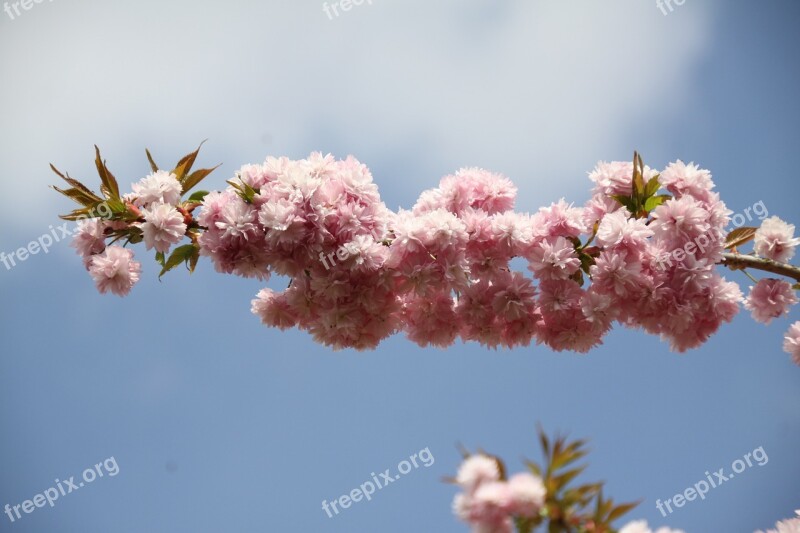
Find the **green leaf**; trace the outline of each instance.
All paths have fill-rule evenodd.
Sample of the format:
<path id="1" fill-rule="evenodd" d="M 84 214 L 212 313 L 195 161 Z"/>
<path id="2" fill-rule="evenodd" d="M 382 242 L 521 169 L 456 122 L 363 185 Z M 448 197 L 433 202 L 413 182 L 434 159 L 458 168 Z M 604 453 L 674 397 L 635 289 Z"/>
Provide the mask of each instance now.
<path id="1" fill-rule="evenodd" d="M 611 195 L 611 197 L 625 207 L 634 215 L 637 210 L 633 198 L 621 195 Z"/>
<path id="2" fill-rule="evenodd" d="M 629 503 L 621 504 L 612 509 L 608 516 L 607 520 L 610 522 L 619 518 L 626 514 L 633 509 L 638 506 L 641 502 L 631 502 Z"/>
<path id="3" fill-rule="evenodd" d="M 190 190 L 199 183 L 206 177 L 215 170 L 221 166 L 221 164 L 212 168 L 204 169 L 200 169 L 192 173 L 185 178 L 182 183 L 183 184 L 182 193 L 184 194 Z"/>
<path id="4" fill-rule="evenodd" d="M 645 187 L 645 197 L 648 198 L 652 197 L 660 188 L 659 175 L 656 175 L 648 181 Z"/>
<path id="5" fill-rule="evenodd" d="M 549 440 L 546 434 L 541 426 L 537 426 L 537 431 L 541 446 L 545 457 L 549 457 L 550 453 L 550 445 Z"/>
<path id="6" fill-rule="evenodd" d="M 190 171 L 205 140 L 203 140 L 195 151 L 181 158 L 172 172 L 176 175 L 179 181 L 183 183 L 186 176 Z"/>
<path id="7" fill-rule="evenodd" d="M 165 256 L 163 252 L 157 252 L 155 256 L 156 261 L 163 267 L 165 266 Z"/>
<path id="8" fill-rule="evenodd" d="M 595 258 L 588 254 L 583 252 L 579 253 L 579 259 L 581 266 L 581 270 L 588 275 L 590 272 L 590 267 L 596 264 Z"/>
<path id="9" fill-rule="evenodd" d="M 197 191 L 195 191 L 188 199 L 189 202 L 193 202 L 200 203 L 204 200 L 205 196 L 209 194 L 209 191 L 201 190 Z"/>
<path id="10" fill-rule="evenodd" d="M 55 190 L 83 206 L 88 206 L 97 204 L 102 202 L 102 198 L 98 196 L 81 182 L 61 173 L 54 165 L 50 164 L 52 171 L 73 187 L 65 190 L 55 186 L 50 186 Z"/>
<path id="11" fill-rule="evenodd" d="M 671 198 L 671 196 L 665 195 L 659 195 L 657 196 L 653 196 L 647 199 L 644 204 L 644 209 L 648 212 L 652 211 L 657 207 L 663 204 L 667 199 Z"/>
<path id="12" fill-rule="evenodd" d="M 639 153 L 635 151 L 634 155 L 632 188 L 634 197 L 643 199 L 645 191 L 645 186 L 643 174 L 644 165 L 641 157 Z"/>
<path id="13" fill-rule="evenodd" d="M 248 184 L 241 181 L 237 182 L 228 179 L 227 183 L 236 189 L 237 193 L 244 201 L 251 204 L 255 196 L 259 192 L 254 189 Z"/>
<path id="14" fill-rule="evenodd" d="M 96 199 L 93 195 L 88 195 L 81 190 L 76 188 L 62 189 L 56 186 L 51 186 L 53 189 L 83 206 L 89 206 L 95 203 Z"/>
<path id="15" fill-rule="evenodd" d="M 740 246 L 754 239 L 756 232 L 758 228 L 754 227 L 740 227 L 732 231 L 727 235 L 724 247 L 726 249 L 731 249 L 735 247 Z"/>
<path id="16" fill-rule="evenodd" d="M 567 485 L 587 468 L 586 466 L 582 466 L 565 472 L 553 478 L 556 486 L 556 490 L 560 490 Z"/>
<path id="17" fill-rule="evenodd" d="M 544 476 L 543 475 L 541 467 L 536 463 L 532 461 L 526 461 L 525 463 L 527 467 L 531 472 L 540 477 Z"/>
<path id="18" fill-rule="evenodd" d="M 101 158 L 99 149 L 95 144 L 96 154 L 96 158 L 95 162 L 98 173 L 100 176 L 102 184 L 101 189 L 109 199 L 118 199 L 120 198 L 118 182 L 113 175 L 108 169 L 105 163 Z"/>
<path id="19" fill-rule="evenodd" d="M 166 261 L 159 275 L 159 279 L 166 273 L 183 263 L 185 263 L 190 270 L 194 270 L 190 267 L 190 263 L 194 262 L 195 266 L 197 260 L 192 258 L 196 255 L 199 256 L 199 247 L 194 244 L 188 244 L 176 248 Z"/>
<path id="20" fill-rule="evenodd" d="M 157 172 L 159 169 L 158 165 L 155 163 L 153 158 L 151 154 L 148 149 L 146 149 L 146 153 L 152 172 Z"/>
<path id="21" fill-rule="evenodd" d="M 88 218 L 92 208 L 90 207 L 85 207 L 80 209 L 75 210 L 68 214 L 59 216 L 62 220 L 75 221 L 79 219 L 84 219 Z"/>

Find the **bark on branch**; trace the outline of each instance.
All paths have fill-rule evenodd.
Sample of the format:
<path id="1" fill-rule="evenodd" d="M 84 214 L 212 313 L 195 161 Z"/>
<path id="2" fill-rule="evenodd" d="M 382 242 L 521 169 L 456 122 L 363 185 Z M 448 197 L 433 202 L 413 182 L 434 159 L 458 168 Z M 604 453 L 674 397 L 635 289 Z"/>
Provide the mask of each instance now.
<path id="1" fill-rule="evenodd" d="M 751 256 L 732 253 L 723 253 L 723 259 L 720 264 L 732 270 L 741 270 L 746 268 L 750 268 L 788 277 L 800 282 L 800 268 L 792 265 L 778 262 L 768 259 Z"/>

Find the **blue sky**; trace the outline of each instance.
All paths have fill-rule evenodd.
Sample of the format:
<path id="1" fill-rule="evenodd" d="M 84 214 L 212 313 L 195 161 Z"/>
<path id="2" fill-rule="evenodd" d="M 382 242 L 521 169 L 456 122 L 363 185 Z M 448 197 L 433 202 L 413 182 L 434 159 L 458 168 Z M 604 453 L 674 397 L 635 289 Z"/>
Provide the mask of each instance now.
<path id="1" fill-rule="evenodd" d="M 701 348 L 680 356 L 641 332 L 616 330 L 590 355 L 555 354 L 542 347 L 493 352 L 471 344 L 443 350 L 421 349 L 398 335 L 369 353 L 331 352 L 302 333 L 265 329 L 248 309 L 259 283 L 217 275 L 206 261 L 192 277 L 178 271 L 158 283 L 155 264 L 145 264 L 145 277 L 127 299 L 98 295 L 71 248 L 63 242 L 10 270 L 0 269 L 0 505 L 17 504 L 113 455 L 120 470 L 12 523 L 0 514 L 0 532 L 332 531 L 347 532 L 467 531 L 449 512 L 455 489 L 440 481 L 458 466 L 457 442 L 504 456 L 512 469 L 522 469 L 522 457 L 539 458 L 534 425 L 591 438 L 591 465 L 584 479 L 607 479 L 609 494 L 620 500 L 644 500 L 631 516 L 693 532 L 753 532 L 800 508 L 796 443 L 800 435 L 800 372 L 780 350 L 781 336 L 798 312 L 765 328 L 743 313 Z M 518 209 L 531 211 L 561 197 L 582 203 L 591 188 L 585 174 L 600 160 L 629 159 L 636 148 L 653 167 L 681 157 L 711 169 L 722 197 L 736 213 L 762 200 L 771 213 L 797 223 L 800 70 L 797 27 L 800 6 L 791 0 L 762 2 L 688 0 L 666 16 L 650 1 L 427 2 L 375 0 L 329 20 L 319 2 L 108 2 L 75 0 L 38 3 L 14 19 L 0 12 L 0 183 L 0 251 L 9 252 L 43 235 L 69 205 L 50 190 L 49 161 L 77 177 L 93 180 L 92 145 L 98 143 L 121 182 L 132 183 L 148 172 L 143 147 L 149 146 L 158 160 L 172 162 L 207 137 L 201 164 L 224 164 L 208 181 L 218 189 L 240 164 L 273 155 L 301 157 L 314 150 L 358 157 L 370 167 L 389 207 L 410 207 L 421 191 L 461 166 L 480 165 L 509 175 L 520 188 Z M 770 461 L 752 468 L 664 519 L 654 501 L 669 498 L 761 445 Z M 331 519 L 320 507 L 425 448 L 436 458 L 432 466 L 418 469 Z M 727 277 L 749 285 L 739 272 Z"/>

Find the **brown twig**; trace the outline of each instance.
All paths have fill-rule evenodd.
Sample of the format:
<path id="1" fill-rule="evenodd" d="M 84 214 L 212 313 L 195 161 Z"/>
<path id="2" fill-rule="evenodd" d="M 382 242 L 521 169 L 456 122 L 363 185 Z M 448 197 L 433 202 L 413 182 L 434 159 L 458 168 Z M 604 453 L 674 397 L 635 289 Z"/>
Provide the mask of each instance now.
<path id="1" fill-rule="evenodd" d="M 724 253 L 723 258 L 720 264 L 732 270 L 742 270 L 746 268 L 750 268 L 788 277 L 800 282 L 800 268 L 792 265 L 778 262 L 769 259 L 761 258 L 749 255 L 744 255 L 733 253 Z"/>

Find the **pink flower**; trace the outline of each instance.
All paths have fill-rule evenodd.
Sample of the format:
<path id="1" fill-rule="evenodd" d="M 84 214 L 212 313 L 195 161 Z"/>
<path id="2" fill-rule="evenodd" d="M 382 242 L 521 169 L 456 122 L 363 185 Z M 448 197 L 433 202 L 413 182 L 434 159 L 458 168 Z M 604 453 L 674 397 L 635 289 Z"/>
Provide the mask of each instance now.
<path id="1" fill-rule="evenodd" d="M 176 206 L 180 199 L 182 192 L 182 186 L 175 175 L 164 171 L 159 170 L 136 183 L 132 185 L 133 192 L 136 198 L 134 204 L 139 207 L 143 207 L 155 202 L 160 202 Z"/>
<path id="2" fill-rule="evenodd" d="M 474 526 L 474 531 L 497 533 L 511 533 L 513 529 L 510 508 L 512 503 L 510 486 L 504 481 L 490 481 L 480 485 L 469 501 L 468 519 Z"/>
<path id="3" fill-rule="evenodd" d="M 532 314 L 535 306 L 535 289 L 530 280 L 517 271 L 497 276 L 493 287 L 492 306 L 493 315 L 500 319 L 510 321 L 521 319 Z"/>
<path id="4" fill-rule="evenodd" d="M 246 184 L 257 191 L 269 182 L 275 180 L 275 174 L 269 171 L 266 165 L 254 164 L 248 164 L 241 167 L 236 176 L 241 182 Z"/>
<path id="5" fill-rule="evenodd" d="M 563 198 L 557 202 L 552 204 L 548 207 L 543 207 L 532 217 L 531 221 L 535 235 L 543 237 L 578 237 L 588 229 L 584 221 L 584 208 L 576 207 L 568 203 Z"/>
<path id="6" fill-rule="evenodd" d="M 459 325 L 455 311 L 453 298 L 447 293 L 441 291 L 425 297 L 411 297 L 404 307 L 404 315 L 407 334 L 410 340 L 424 347 L 430 345 L 444 348 L 453 344 L 459 332 Z"/>
<path id="7" fill-rule="evenodd" d="M 580 269 L 580 261 L 575 250 L 575 245 L 564 237 L 546 238 L 532 247 L 526 256 L 529 261 L 529 268 L 538 279 L 545 280 L 567 279 Z"/>
<path id="8" fill-rule="evenodd" d="M 791 306 L 799 302 L 790 283 L 782 280 L 767 278 L 759 280 L 755 286 L 751 287 L 750 293 L 744 304 L 746 309 L 750 310 L 754 319 L 759 322 L 769 324 L 772 320 L 788 313 Z"/>
<path id="9" fill-rule="evenodd" d="M 110 291 L 119 296 L 124 296 L 128 294 L 135 283 L 139 281 L 141 270 L 141 264 L 133 260 L 133 251 L 117 246 L 109 246 L 102 254 L 92 256 L 89 271 L 96 284 L 99 291 L 104 294 Z"/>
<path id="10" fill-rule="evenodd" d="M 500 480 L 500 473 L 497 460 L 482 454 L 477 454 L 466 458 L 460 466 L 455 481 L 467 494 L 473 494 L 480 484 Z"/>
<path id="11" fill-rule="evenodd" d="M 438 188 L 423 192 L 413 210 L 416 215 L 439 209 L 444 209 L 455 214 L 459 214 L 469 209 L 475 209 L 484 211 L 489 214 L 501 213 L 513 208 L 517 190 L 513 183 L 505 177 L 479 168 L 465 168 L 460 170 L 454 175 L 447 176 L 442 179 Z"/>
<path id="12" fill-rule="evenodd" d="M 642 264 L 636 257 L 624 252 L 615 253 L 604 250 L 590 269 L 593 283 L 601 293 L 615 295 L 621 298 L 629 297 L 640 293 L 643 288 L 647 285 L 647 281 L 642 272 Z"/>
<path id="13" fill-rule="evenodd" d="M 659 181 L 673 194 L 677 196 L 688 195 L 700 200 L 705 200 L 709 198 L 709 194 L 714 185 L 709 171 L 697 167 L 694 163 L 686 164 L 679 160 L 667 167 L 660 175 Z"/>
<path id="14" fill-rule="evenodd" d="M 633 163 L 629 161 L 627 162 L 599 162 L 593 171 L 589 174 L 589 178 L 595 183 L 595 194 L 601 194 L 606 196 L 617 195 L 630 196 L 632 191 Z M 645 182 L 656 175 L 656 171 L 648 167 L 644 167 L 644 176 Z"/>
<path id="15" fill-rule="evenodd" d="M 258 233 L 258 229 L 256 225 L 257 212 L 252 209 L 253 208 L 238 197 L 225 204 L 220 213 L 220 218 L 215 223 L 216 228 L 222 231 L 222 238 L 239 237 L 248 239 Z"/>
<path id="16" fill-rule="evenodd" d="M 214 191 L 206 195 L 202 203 L 202 208 L 200 213 L 197 217 L 197 222 L 202 226 L 209 228 L 216 227 L 216 223 L 222 219 L 222 213 L 225 206 L 236 198 L 236 194 L 231 191 L 224 191 L 222 192 Z"/>
<path id="17" fill-rule="evenodd" d="M 597 243 L 603 246 L 613 246 L 632 251 L 637 253 L 644 249 L 647 239 L 653 236 L 653 230 L 649 228 L 644 220 L 638 219 L 630 219 L 630 213 L 625 209 L 621 209 L 605 216 L 600 223 L 597 234 Z"/>
<path id="18" fill-rule="evenodd" d="M 755 241 L 754 250 L 759 256 L 781 262 L 786 262 L 794 256 L 795 252 L 795 248 L 800 242 L 800 238 L 794 238 L 795 225 L 786 223 L 775 215 L 763 221 L 755 235 Z"/>
<path id="19" fill-rule="evenodd" d="M 258 293 L 257 298 L 252 301 L 252 312 L 261 318 L 262 322 L 266 325 L 278 328 L 284 330 L 296 326 L 298 321 L 298 317 L 291 309 L 287 301 L 285 293 L 276 293 L 268 288 L 264 288 Z"/>
<path id="20" fill-rule="evenodd" d="M 709 221 L 710 215 L 700 202 L 690 196 L 685 196 L 680 198 L 674 198 L 659 206 L 652 213 L 654 220 L 650 225 L 656 237 L 665 240 L 675 247 L 683 247 L 686 242 L 696 239 L 701 235 L 707 234 L 711 228 Z"/>
<path id="21" fill-rule="evenodd" d="M 93 255 L 98 254 L 103 252 L 105 248 L 105 236 L 104 232 L 107 226 L 105 222 L 99 219 L 89 219 L 80 224 L 71 244 L 76 250 L 79 255 L 85 259 L 89 258 Z"/>
<path id="22" fill-rule="evenodd" d="M 140 225 L 147 250 L 154 248 L 159 252 L 164 253 L 168 252 L 171 246 L 181 241 L 185 234 L 187 227 L 184 221 L 184 217 L 171 205 L 163 203 L 153 203 L 147 208 L 143 208 L 141 212 L 146 221 Z"/>
<path id="23" fill-rule="evenodd" d="M 791 355 L 794 362 L 800 366 L 800 321 L 799 321 L 792 324 L 786 333 L 784 338 L 783 349 L 785 352 Z"/>
<path id="24" fill-rule="evenodd" d="M 511 502 L 510 506 L 512 514 L 523 517 L 533 517 L 537 516 L 544 503 L 546 495 L 546 490 L 541 478 L 529 473 L 520 473 L 513 476 L 509 479 L 508 484 L 511 496 Z"/>

